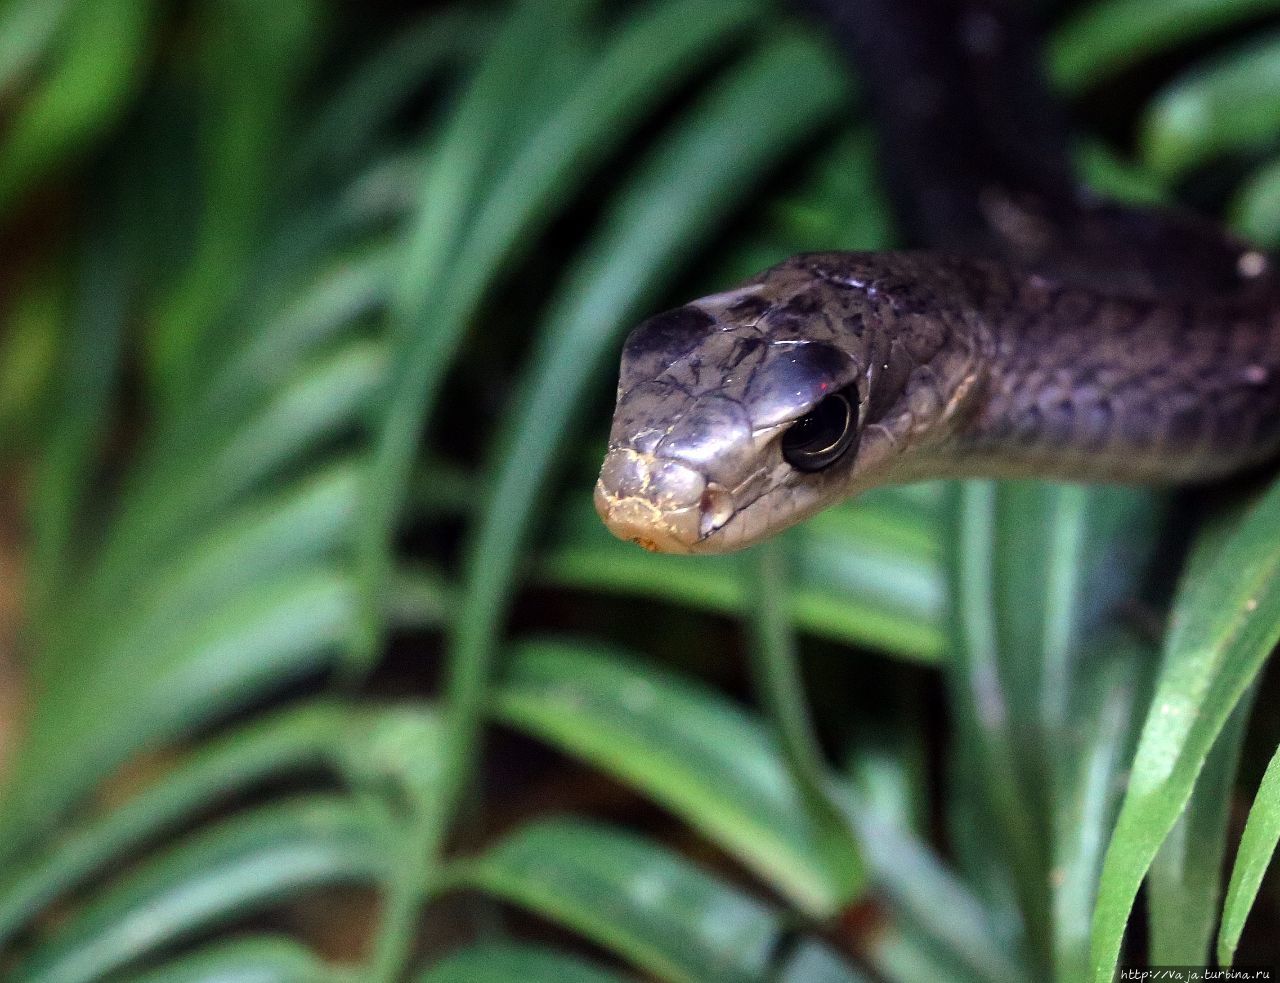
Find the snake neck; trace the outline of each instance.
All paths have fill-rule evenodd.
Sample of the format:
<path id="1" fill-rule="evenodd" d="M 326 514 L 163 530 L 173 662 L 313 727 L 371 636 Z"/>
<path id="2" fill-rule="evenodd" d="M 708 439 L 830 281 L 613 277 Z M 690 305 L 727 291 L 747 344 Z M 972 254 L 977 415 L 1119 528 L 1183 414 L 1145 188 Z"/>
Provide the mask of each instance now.
<path id="1" fill-rule="evenodd" d="M 938 452 L 939 469 L 953 474 L 1137 483 L 1165 483 L 1209 480 L 1267 459 L 1280 445 L 1280 307 L 1273 301 L 1167 302 L 1108 294 L 992 267 L 985 272 L 989 281 L 982 316 L 973 326 L 986 361 L 967 414 Z"/>

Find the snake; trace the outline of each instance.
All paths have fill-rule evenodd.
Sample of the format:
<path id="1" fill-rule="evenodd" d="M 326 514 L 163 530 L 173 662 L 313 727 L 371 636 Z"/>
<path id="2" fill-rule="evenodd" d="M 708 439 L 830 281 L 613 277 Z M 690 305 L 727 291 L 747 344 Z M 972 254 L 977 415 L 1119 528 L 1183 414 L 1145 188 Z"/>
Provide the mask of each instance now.
<path id="1" fill-rule="evenodd" d="M 629 333 L 622 348 L 616 406 L 593 500 L 608 530 L 651 551 L 719 554 L 752 545 L 838 502 L 877 486 L 947 478 L 1027 478 L 1162 485 L 1210 482 L 1266 461 L 1280 450 L 1280 279 L 1269 255 L 1190 215 L 1101 202 L 1076 184 L 1043 101 L 1009 109 L 1004 125 L 1019 137 L 968 136 L 965 121 L 990 117 L 990 91 L 1008 92 L 1011 72 L 1023 80 L 1036 55 L 999 2 L 862 0 L 849 6 L 827 0 L 835 27 L 867 75 L 888 148 L 897 145 L 913 174 L 898 209 L 925 248 L 862 252 L 818 252 L 794 256 L 740 284 L 650 317 Z M 918 16 L 931 5 L 938 12 L 923 43 L 920 26 L 875 20 Z M 914 93 L 931 83 L 941 96 L 922 109 L 909 104 Z M 958 59 L 980 78 L 980 85 L 953 84 Z M 1009 153 L 1024 137 L 1050 146 Z M 960 160 L 958 177 L 937 176 Z"/>

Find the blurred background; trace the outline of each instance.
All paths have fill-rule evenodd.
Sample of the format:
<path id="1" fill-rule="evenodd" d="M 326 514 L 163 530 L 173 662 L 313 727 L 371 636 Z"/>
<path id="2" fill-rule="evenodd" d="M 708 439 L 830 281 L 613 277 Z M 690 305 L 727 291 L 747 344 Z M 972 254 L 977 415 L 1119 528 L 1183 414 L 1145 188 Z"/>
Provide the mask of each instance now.
<path id="1" fill-rule="evenodd" d="M 1280 496 L 1258 484 L 1192 496 L 1024 483 L 914 486 L 874 492 L 741 556 L 657 557 L 611 539 L 591 509 L 625 331 L 648 313 L 723 287 L 799 250 L 885 248 L 896 242 L 856 76 L 814 25 L 771 0 L 521 0 L 481 3 L 308 0 L 9 0 L 0 7 L 0 978 L 51 983 L 98 980 L 743 981 L 1110 980 L 1113 964 L 1280 961 L 1276 878 L 1263 878 L 1280 826 L 1279 730 L 1264 662 L 1280 630 Z M 1045 69 L 1076 123 L 1081 171 L 1098 191 L 1136 202 L 1183 202 L 1270 247 L 1280 242 L 1280 0 L 1089 0 L 1038 5 L 1048 27 Z"/>

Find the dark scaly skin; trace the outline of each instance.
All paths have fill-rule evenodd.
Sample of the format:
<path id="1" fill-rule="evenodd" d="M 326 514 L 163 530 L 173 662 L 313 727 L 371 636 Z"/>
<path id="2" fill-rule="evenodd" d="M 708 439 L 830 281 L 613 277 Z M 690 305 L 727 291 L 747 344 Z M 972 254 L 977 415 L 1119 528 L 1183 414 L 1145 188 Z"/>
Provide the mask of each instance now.
<path id="1" fill-rule="evenodd" d="M 1169 299 L 1090 287 L 1002 262 L 908 252 L 811 254 L 792 258 L 735 289 L 657 316 L 636 329 L 626 342 L 609 450 L 596 490 L 596 507 L 614 533 L 653 550 L 716 553 L 748 546 L 835 502 L 873 486 L 931 478 L 974 476 L 1029 476 L 1081 481 L 1166 483 L 1209 480 L 1267 458 L 1280 446 L 1280 309 L 1262 255 L 1242 252 L 1239 291 Z M 805 474 L 786 464 L 780 448 L 782 433 L 829 393 L 850 386 L 858 408 L 858 442 L 826 470 Z"/>

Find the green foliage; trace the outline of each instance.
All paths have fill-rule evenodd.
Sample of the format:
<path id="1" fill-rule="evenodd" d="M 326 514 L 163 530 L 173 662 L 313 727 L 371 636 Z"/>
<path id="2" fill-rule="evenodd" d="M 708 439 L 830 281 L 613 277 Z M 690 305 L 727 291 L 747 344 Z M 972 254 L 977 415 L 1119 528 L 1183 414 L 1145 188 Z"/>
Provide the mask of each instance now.
<path id="1" fill-rule="evenodd" d="M 1174 177 L 1212 158 L 1234 152 L 1265 149 L 1280 122 L 1280 36 L 1254 42 L 1250 47 L 1232 52 L 1167 89 L 1149 109 L 1144 135 L 1144 157 L 1157 172 Z"/>
<path id="2" fill-rule="evenodd" d="M 467 862 L 458 873 L 460 881 L 532 908 L 627 956 L 632 962 L 661 978 L 687 982 L 764 980 L 783 927 L 776 911 L 646 840 L 576 820 L 531 823 L 487 853 Z"/>
<path id="3" fill-rule="evenodd" d="M 526 980 L 530 983 L 615 983 L 619 978 L 602 971 L 588 963 L 541 948 L 519 947 L 508 944 L 495 944 L 464 949 L 436 964 L 419 977 L 419 983 L 503 983 L 512 979 Z"/>
<path id="4" fill-rule="evenodd" d="M 1215 538 L 1200 544 L 1204 553 L 1192 567 L 1173 608 L 1164 661 L 1132 766 L 1129 786 L 1104 868 L 1095 918 L 1094 951 L 1099 980 L 1109 978 L 1126 917 L 1143 875 L 1200 781 L 1218 776 L 1201 774 L 1219 739 L 1240 741 L 1243 728 L 1236 725 L 1220 738 L 1231 714 L 1257 676 L 1280 635 L 1280 579 L 1275 575 L 1278 558 L 1273 544 L 1280 533 L 1280 486 L 1272 488 L 1228 533 L 1213 529 Z M 1194 846 L 1198 852 L 1217 848 L 1224 822 L 1212 825 Z M 1196 812 L 1188 820 L 1198 825 Z"/>
<path id="5" fill-rule="evenodd" d="M 1127 664 L 1143 658 L 1141 647 L 1110 637 L 1116 604 L 1133 590 L 1133 581 L 1150 551 L 1155 524 L 1152 499 L 1147 493 L 1018 483 L 984 484 L 973 482 L 958 489 L 952 538 L 955 635 L 951 682 L 957 714 L 959 781 L 953 793 L 959 822 L 983 821 L 999 832 L 972 844 L 976 854 L 965 858 L 974 878 L 995 867 L 1009 880 L 988 890 L 1012 892 L 1026 925 L 1028 954 L 1040 975 L 1079 978 L 1083 923 L 1088 919 L 1098 864 L 1097 831 L 1079 823 L 1083 815 L 1109 826 L 1118 769 L 1125 765 L 1136 706 L 1130 686 L 1106 694 L 1125 703 L 1110 710 L 1125 717 L 1093 732 L 1081 728 L 1102 711 L 1091 674 L 1110 673 L 1113 686 L 1134 670 Z M 1077 764 L 1082 753 L 1107 771 L 1081 771 Z M 955 835 L 974 840 L 974 832 L 957 829 Z"/>
<path id="6" fill-rule="evenodd" d="M 1280 750 L 1271 761 L 1259 787 L 1242 837 L 1223 909 L 1222 924 L 1218 942 L 1218 960 L 1224 965 L 1230 965 L 1239 942 L 1244 922 L 1255 900 L 1264 873 L 1274 853 L 1277 841 L 1280 837 L 1280 797 L 1276 794 L 1280 784 Z"/>
<path id="7" fill-rule="evenodd" d="M 515 654 L 495 700 L 500 719 L 580 757 L 643 790 L 774 885 L 775 889 L 813 917 L 831 917 L 863 887 L 860 866 L 851 841 L 824 842 L 821 827 L 806 819 L 805 810 L 774 740 L 742 709 L 714 701 L 682 680 L 567 644 L 529 643 Z"/>
<path id="8" fill-rule="evenodd" d="M 20 82 L 31 88 L 7 123 L 0 159 L 0 215 L 7 215 L 47 168 L 60 165 L 117 121 L 143 74 L 156 4 L 151 0 L 103 0 L 97 3 L 52 2 L 39 4 L 8 3 L 0 27 L 9 39 L 0 53 L 0 84 L 7 88 Z M 48 66 L 38 79 L 27 78 L 37 60 Z"/>
<path id="9" fill-rule="evenodd" d="M 25 661 L 33 706 L 0 794 L 0 977 L 16 980 L 623 980 L 862 980 L 1109 980 L 1119 958 L 1182 961 L 1234 957 L 1278 837 L 1277 765 L 1271 756 L 1221 900 L 1239 761 L 1253 756 L 1249 713 L 1280 629 L 1280 489 L 1213 513 L 1181 574 L 1169 504 L 1152 493 L 1016 483 L 886 488 L 836 508 L 741 558 L 651 556 L 608 537 L 590 508 L 621 337 L 644 312 L 723 285 L 800 249 L 881 248 L 893 242 L 867 121 L 841 64 L 809 28 L 761 0 L 647 0 L 621 10 L 592 0 L 526 0 L 431 9 L 411 24 L 316 0 L 9 3 L 0 5 L 0 215 L 11 238 L 35 226 L 30 257 L 7 262 L 0 355 L 0 450 L 25 479 Z M 1185 178 L 1223 165 L 1221 210 L 1264 243 L 1280 242 L 1280 145 L 1269 0 L 1102 0 L 1073 8 L 1054 34 L 1049 63 L 1061 90 L 1084 100 L 1161 57 L 1132 160 L 1089 138 L 1081 157 L 1095 186 L 1140 200 L 1174 199 Z M 494 730 L 583 771 L 657 810 L 658 820 L 547 806 L 523 774 L 509 791 L 483 767 Z M 370 899 L 362 945 L 334 960 L 282 916 L 352 890 Z M 476 908 L 463 941 L 419 929 L 462 897 Z M 1122 946 L 1144 879 L 1148 930 Z M 440 666 L 438 693 L 397 665 Z M 923 712 L 940 680 L 945 724 Z"/>

